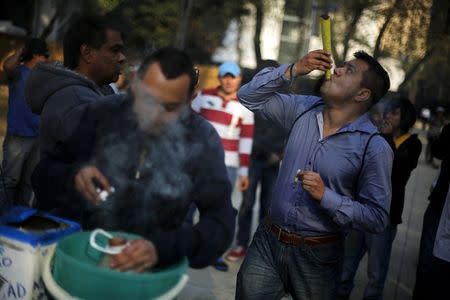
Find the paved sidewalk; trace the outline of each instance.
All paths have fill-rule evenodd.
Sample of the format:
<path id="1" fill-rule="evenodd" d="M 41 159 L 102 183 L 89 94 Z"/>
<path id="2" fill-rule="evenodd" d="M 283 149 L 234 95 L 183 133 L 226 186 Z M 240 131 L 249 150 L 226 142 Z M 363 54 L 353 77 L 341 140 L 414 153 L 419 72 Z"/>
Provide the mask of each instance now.
<path id="1" fill-rule="evenodd" d="M 423 154 L 417 168 L 412 174 L 407 186 L 404 211 L 403 212 L 403 223 L 399 226 L 396 238 L 393 245 L 390 267 L 385 287 L 384 299 L 391 300 L 404 300 L 411 299 L 414 286 L 420 238 L 421 234 L 423 214 L 428 203 L 427 199 L 431 184 L 438 170 L 424 164 Z M 203 270 L 189 270 L 190 280 L 183 292 L 179 295 L 178 299 L 212 299 L 223 300 L 234 299 L 236 277 L 240 263 L 229 263 L 230 268 L 229 272 L 221 272 L 209 267 Z M 367 281 L 366 270 L 367 258 L 363 258 L 355 280 L 355 288 L 352 294 L 351 300 L 362 299 L 365 285 Z M 233 193 L 233 204 L 237 207 L 241 200 L 239 193 Z M 421 139 L 425 150 L 425 139 Z M 255 212 L 260 208 L 255 207 Z M 253 224 L 257 224 L 255 218 Z"/>

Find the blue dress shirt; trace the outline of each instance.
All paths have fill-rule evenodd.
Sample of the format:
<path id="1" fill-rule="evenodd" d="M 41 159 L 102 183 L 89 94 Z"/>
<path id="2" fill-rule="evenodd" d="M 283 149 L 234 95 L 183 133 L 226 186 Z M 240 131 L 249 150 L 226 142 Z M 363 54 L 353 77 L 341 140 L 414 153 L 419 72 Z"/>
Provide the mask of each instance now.
<path id="1" fill-rule="evenodd" d="M 389 210 L 391 198 L 391 174 L 393 153 L 385 139 L 378 135 L 373 136 L 368 145 L 363 164 L 362 159 L 365 147 L 371 135 L 377 133 L 377 129 L 371 121 L 367 113 L 350 123 L 345 125 L 332 135 L 322 138 L 323 121 L 322 113 L 325 103 L 320 97 L 291 94 L 282 94 L 277 92 L 289 81 L 284 75 L 288 65 L 283 65 L 278 68 L 267 68 L 258 73 L 249 83 L 241 87 L 238 93 L 238 98 L 244 106 L 281 126 L 287 133 L 292 128 L 286 147 L 284 156 L 273 192 L 271 206 L 269 211 L 272 221 L 289 231 L 309 236 L 313 236 L 348 232 L 351 227 L 373 233 L 384 231 L 389 221 Z M 319 173 L 326 187 L 322 200 L 318 203 L 294 179 L 297 169 L 313 171 Z M 307 112 L 294 123 L 296 117 L 305 111 Z"/>

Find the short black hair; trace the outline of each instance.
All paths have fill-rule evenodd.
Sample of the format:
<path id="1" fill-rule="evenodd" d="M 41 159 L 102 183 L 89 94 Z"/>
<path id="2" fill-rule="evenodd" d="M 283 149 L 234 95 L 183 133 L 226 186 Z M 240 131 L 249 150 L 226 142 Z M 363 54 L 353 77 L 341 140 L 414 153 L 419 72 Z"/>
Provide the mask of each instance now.
<path id="1" fill-rule="evenodd" d="M 74 69 L 79 66 L 80 52 L 80 47 L 84 44 L 88 45 L 98 50 L 107 40 L 106 32 L 108 29 L 121 32 L 116 26 L 103 16 L 82 16 L 75 19 L 70 25 L 64 36 L 63 42 L 64 60 L 64 66 L 70 69 Z"/>
<path id="2" fill-rule="evenodd" d="M 387 102 L 384 112 L 385 116 L 388 113 L 398 109 L 400 109 L 401 116 L 400 119 L 400 130 L 404 133 L 408 132 L 411 127 L 416 123 L 417 113 L 414 106 L 408 98 L 402 96 L 398 96 L 393 98 Z"/>
<path id="3" fill-rule="evenodd" d="M 22 54 L 21 53 L 20 61 L 24 62 L 28 62 L 32 59 L 34 55 L 42 55 L 48 58 L 49 56 L 49 52 L 48 47 L 45 41 L 41 39 L 35 38 L 29 38 L 25 43 Z"/>
<path id="4" fill-rule="evenodd" d="M 364 51 L 359 51 L 354 53 L 354 57 L 361 60 L 365 61 L 369 66 L 369 70 L 365 71 L 363 75 L 362 86 L 367 88 L 371 91 L 372 105 L 376 104 L 382 97 L 386 94 L 390 87 L 390 81 L 389 76 L 385 69 L 382 67 L 378 61 Z"/>
<path id="5" fill-rule="evenodd" d="M 138 70 L 138 78 L 142 79 L 147 71 L 148 67 L 154 63 L 159 63 L 162 72 L 167 79 L 173 79 L 178 77 L 184 74 L 186 74 L 190 77 L 191 83 L 189 92 L 192 93 L 196 86 L 198 81 L 198 72 L 194 67 L 189 55 L 185 52 L 176 48 L 172 47 L 165 47 L 157 50 L 149 55 L 145 57 L 141 65 Z"/>

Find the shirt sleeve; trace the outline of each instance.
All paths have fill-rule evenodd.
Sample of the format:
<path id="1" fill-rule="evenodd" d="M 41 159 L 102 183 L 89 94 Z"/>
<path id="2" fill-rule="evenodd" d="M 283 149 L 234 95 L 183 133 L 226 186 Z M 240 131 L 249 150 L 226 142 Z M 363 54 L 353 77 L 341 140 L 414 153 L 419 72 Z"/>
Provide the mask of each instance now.
<path id="1" fill-rule="evenodd" d="M 286 64 L 276 68 L 270 67 L 264 69 L 254 76 L 252 80 L 240 88 L 237 94 L 239 100 L 243 105 L 256 114 L 275 123 L 288 132 L 297 115 L 304 111 L 309 107 L 320 99 L 319 97 L 284 93 L 283 90 L 290 81 L 283 75 L 289 66 Z"/>
<path id="2" fill-rule="evenodd" d="M 370 143 L 358 182 L 357 195 L 357 199 L 341 195 L 326 187 L 325 192 L 320 204 L 340 227 L 349 229 L 352 228 L 372 233 L 380 233 L 385 229 L 389 221 L 389 212 L 392 188 L 391 183 L 391 176 L 393 157 L 393 153 L 386 141 L 381 136 L 376 136 Z"/>
<path id="3" fill-rule="evenodd" d="M 254 126 L 254 117 L 253 113 L 244 107 L 242 109 L 242 118 L 240 124 L 239 152 L 239 158 L 240 162 L 239 173 L 240 176 L 248 176 L 248 171 L 251 151 L 252 149 L 253 138 Z"/>

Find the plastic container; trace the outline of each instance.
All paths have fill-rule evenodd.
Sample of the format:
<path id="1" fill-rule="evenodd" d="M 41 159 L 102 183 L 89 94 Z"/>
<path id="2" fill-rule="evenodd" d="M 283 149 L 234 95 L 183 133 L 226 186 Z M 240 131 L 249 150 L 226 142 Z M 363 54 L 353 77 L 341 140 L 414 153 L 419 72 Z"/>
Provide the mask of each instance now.
<path id="1" fill-rule="evenodd" d="M 41 278 L 43 264 L 49 252 L 52 252 L 58 240 L 64 237 L 80 230 L 80 226 L 77 223 L 26 207 L 17 206 L 12 208 L 0 218 L 0 299 L 20 299 L 24 300 L 33 299 L 46 299 L 46 294 L 44 285 Z"/>
<path id="2" fill-rule="evenodd" d="M 54 258 L 52 278 L 59 287 L 72 297 L 84 299 L 153 299 L 170 293 L 175 287 L 179 287 L 180 281 L 186 283 L 187 277 L 183 276 L 187 270 L 187 260 L 185 259 L 176 264 L 164 269 L 156 269 L 151 272 L 144 273 L 126 272 L 121 272 L 106 268 L 98 267 L 99 263 L 105 254 L 90 245 L 91 232 L 81 232 L 72 235 L 60 241 L 57 246 Z M 139 238 L 138 236 L 120 232 L 110 232 L 112 236 L 120 236 L 131 240 Z M 99 242 L 100 244 L 107 245 L 107 238 Z"/>

